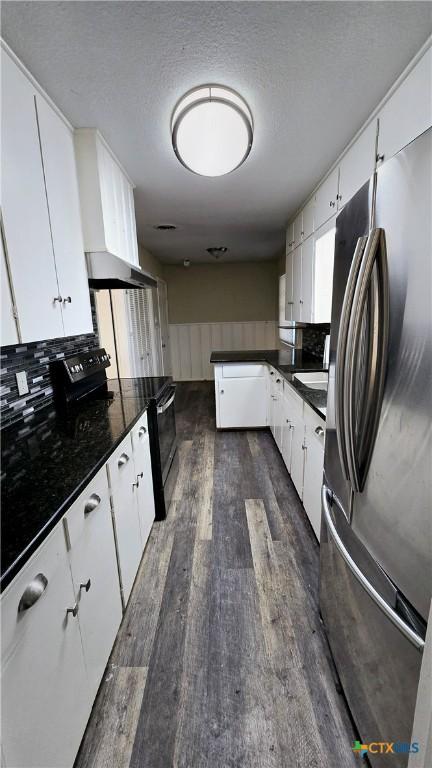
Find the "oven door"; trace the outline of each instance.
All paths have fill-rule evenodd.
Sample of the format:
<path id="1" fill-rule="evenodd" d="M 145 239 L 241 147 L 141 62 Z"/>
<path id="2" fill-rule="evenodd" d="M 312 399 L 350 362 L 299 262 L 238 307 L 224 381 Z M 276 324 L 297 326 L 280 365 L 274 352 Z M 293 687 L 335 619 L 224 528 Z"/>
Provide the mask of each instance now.
<path id="1" fill-rule="evenodd" d="M 164 486 L 176 451 L 177 443 L 175 413 L 175 401 L 176 389 L 175 385 L 170 385 L 162 400 L 157 403 L 157 423 L 159 443 L 160 459 L 160 463 L 162 475 L 162 481 Z"/>

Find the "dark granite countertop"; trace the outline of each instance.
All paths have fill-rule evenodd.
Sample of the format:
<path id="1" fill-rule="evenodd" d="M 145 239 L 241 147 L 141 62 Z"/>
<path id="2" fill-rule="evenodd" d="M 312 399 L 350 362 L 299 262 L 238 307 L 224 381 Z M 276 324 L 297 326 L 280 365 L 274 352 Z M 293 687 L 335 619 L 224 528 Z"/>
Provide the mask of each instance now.
<path id="1" fill-rule="evenodd" d="M 311 354 L 301 349 L 281 349 L 279 350 L 257 350 L 225 351 L 212 351 L 210 359 L 210 363 L 244 363 L 263 362 L 272 365 L 297 391 L 304 400 L 325 420 L 325 414 L 319 409 L 327 406 L 327 391 L 309 387 L 295 380 L 293 374 L 302 372 L 326 371 L 322 359 Z"/>
<path id="2" fill-rule="evenodd" d="M 59 415 L 51 406 L 42 411 L 28 424 L 21 424 L 5 429 L 2 433 L 1 495 L 2 499 L 1 534 L 2 538 L 1 577 L 0 585 L 2 590 L 14 577 L 108 458 L 149 404 L 145 386 L 138 385 L 141 380 L 127 380 L 129 387 L 123 394 L 120 380 L 109 381 L 114 397 L 104 400 L 94 399 L 83 402 L 67 415 Z"/>

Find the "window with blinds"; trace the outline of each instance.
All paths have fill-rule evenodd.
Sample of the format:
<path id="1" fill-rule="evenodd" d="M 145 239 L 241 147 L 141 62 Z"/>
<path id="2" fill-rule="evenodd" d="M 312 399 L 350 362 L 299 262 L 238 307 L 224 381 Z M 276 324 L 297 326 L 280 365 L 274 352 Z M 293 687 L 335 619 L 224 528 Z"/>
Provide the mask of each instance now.
<path id="1" fill-rule="evenodd" d="M 155 310 L 157 314 L 157 303 L 154 302 L 152 289 L 125 290 L 125 295 L 128 323 L 130 355 L 133 375 L 138 377 L 143 376 L 156 376 L 161 374 L 161 355 L 158 334 L 158 325 Z"/>

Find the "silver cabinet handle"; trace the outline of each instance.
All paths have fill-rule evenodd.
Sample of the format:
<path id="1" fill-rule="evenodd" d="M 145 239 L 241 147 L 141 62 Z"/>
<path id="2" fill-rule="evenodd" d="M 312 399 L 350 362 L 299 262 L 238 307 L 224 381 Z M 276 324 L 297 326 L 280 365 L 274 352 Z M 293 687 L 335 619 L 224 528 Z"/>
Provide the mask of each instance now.
<path id="1" fill-rule="evenodd" d="M 61 295 L 56 296 L 58 297 L 54 297 L 53 301 L 54 305 L 56 301 L 57 302 L 62 303 L 63 299 Z"/>
<path id="2" fill-rule="evenodd" d="M 302 450 L 305 450 L 303 451 L 307 450 L 307 445 L 303 444 L 302 445 Z"/>
<path id="3" fill-rule="evenodd" d="M 79 611 L 78 605 L 76 602 L 72 608 L 67 608 L 66 611 L 66 615 L 70 614 L 75 618 L 78 614 L 78 609 Z"/>
<path id="4" fill-rule="evenodd" d="M 324 429 L 320 426 L 319 426 L 315 428 L 315 434 L 319 436 L 320 437 L 324 435 Z"/>
<path id="5" fill-rule="evenodd" d="M 376 163 L 384 161 L 384 158 L 385 156 L 386 155 L 377 153 L 376 158 Z"/>
<path id="6" fill-rule="evenodd" d="M 85 504 L 84 509 L 84 515 L 86 516 L 96 509 L 99 505 L 101 503 L 101 499 L 99 495 L 95 493 L 94 494 L 93 493 Z"/>
<path id="7" fill-rule="evenodd" d="M 224 390 L 222 390 L 224 389 L 220 390 L 220 394 L 224 394 Z"/>
<path id="8" fill-rule="evenodd" d="M 348 567 L 360 584 L 382 611 L 396 627 L 417 649 L 422 650 L 425 644 L 423 639 L 415 632 L 383 598 L 368 580 L 350 555 L 337 531 L 336 527 L 333 520 L 329 504 L 329 490 L 324 484 L 322 487 L 322 506 L 327 527 L 330 535 L 337 549 L 344 560 Z"/>
<path id="9" fill-rule="evenodd" d="M 48 584 L 48 579 L 40 572 L 26 587 L 21 597 L 18 607 L 18 613 L 23 612 L 33 606 L 37 602 L 44 592 Z"/>
<path id="10" fill-rule="evenodd" d="M 129 456 L 125 453 L 122 453 L 118 461 L 118 468 L 120 468 L 124 466 L 129 460 Z"/>
<path id="11" fill-rule="evenodd" d="M 67 297 L 63 299 L 63 303 L 71 303 L 72 301 L 72 300 L 70 296 L 67 296 Z"/>
<path id="12" fill-rule="evenodd" d="M 335 205 L 335 201 L 330 201 L 329 205 L 331 206 L 329 207 L 334 207 Z"/>
<path id="13" fill-rule="evenodd" d="M 137 479 L 141 478 L 142 480 L 143 476 L 143 472 L 139 473 L 138 472 Z"/>
<path id="14" fill-rule="evenodd" d="M 84 589 L 87 593 L 91 587 L 91 579 L 89 578 L 86 583 L 84 583 L 80 584 L 80 592 Z"/>
<path id="15" fill-rule="evenodd" d="M 145 435 L 147 431 L 146 427 L 142 426 L 139 430 L 138 435 L 140 438 L 144 435 Z"/>
<path id="16" fill-rule="evenodd" d="M 270 375 L 273 376 L 274 375 L 274 371 L 270 371 Z"/>
<path id="17" fill-rule="evenodd" d="M 286 304 L 289 305 L 294 305 L 294 302 L 292 301 L 287 301 Z"/>

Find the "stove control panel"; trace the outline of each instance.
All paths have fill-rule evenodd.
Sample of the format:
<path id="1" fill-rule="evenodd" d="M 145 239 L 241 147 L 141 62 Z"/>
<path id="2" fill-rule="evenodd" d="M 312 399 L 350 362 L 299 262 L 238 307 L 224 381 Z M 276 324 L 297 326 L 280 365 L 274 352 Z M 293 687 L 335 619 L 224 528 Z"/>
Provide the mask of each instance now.
<path id="1" fill-rule="evenodd" d="M 110 356 L 103 347 L 102 348 L 92 349 L 86 352 L 82 352 L 70 357 L 66 358 L 61 361 L 71 383 L 82 381 L 90 377 L 99 372 L 103 371 L 110 366 Z"/>

